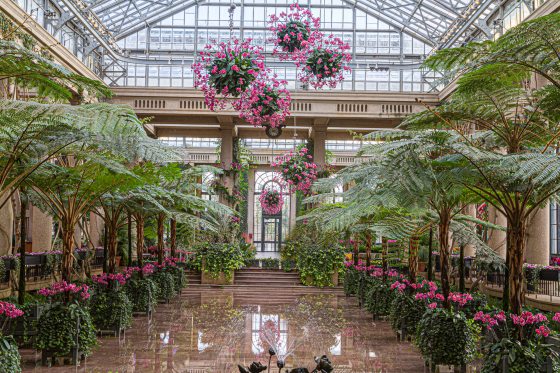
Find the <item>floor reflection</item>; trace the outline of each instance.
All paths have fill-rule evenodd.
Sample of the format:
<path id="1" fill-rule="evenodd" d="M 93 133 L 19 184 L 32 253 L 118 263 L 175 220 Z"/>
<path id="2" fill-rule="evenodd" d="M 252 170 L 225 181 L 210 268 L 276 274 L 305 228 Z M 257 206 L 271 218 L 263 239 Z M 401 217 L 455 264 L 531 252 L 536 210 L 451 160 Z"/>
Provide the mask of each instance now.
<path id="1" fill-rule="evenodd" d="M 249 365 L 253 360 L 268 364 L 268 348 L 273 346 L 281 359 L 285 360 L 286 368 L 301 367 L 314 368 L 313 357 L 326 354 L 336 367 L 334 372 L 422 372 L 424 368 L 419 353 L 408 343 L 398 344 L 387 322 L 371 322 L 371 317 L 364 311 L 359 309 L 354 299 L 344 297 L 339 291 L 311 289 L 308 293 L 293 295 L 286 291 L 256 293 L 250 290 L 235 290 L 211 289 L 198 290 L 188 289 L 181 297 L 170 304 L 159 305 L 158 310 L 151 321 L 144 317 L 135 318 L 133 328 L 128 331 L 124 339 L 105 337 L 100 340 L 100 345 L 80 368 L 61 367 L 49 368 L 34 368 L 32 363 L 27 363 L 24 372 L 149 372 L 206 373 L 223 372 L 237 372 L 237 364 Z M 278 372 L 275 357 L 272 362 L 272 372 Z"/>

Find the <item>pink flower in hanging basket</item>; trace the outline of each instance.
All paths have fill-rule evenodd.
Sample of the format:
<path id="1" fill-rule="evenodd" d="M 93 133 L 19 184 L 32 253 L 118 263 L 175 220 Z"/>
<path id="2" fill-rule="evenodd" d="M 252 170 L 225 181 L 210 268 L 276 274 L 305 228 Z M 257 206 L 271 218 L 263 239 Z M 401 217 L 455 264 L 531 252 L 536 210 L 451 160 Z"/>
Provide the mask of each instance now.
<path id="1" fill-rule="evenodd" d="M 240 112 L 240 117 L 255 126 L 260 126 L 267 125 L 271 127 L 280 127 L 285 121 L 290 114 L 290 107 L 291 99 L 289 91 L 285 87 L 287 82 L 277 80 L 275 76 L 265 80 L 255 80 L 247 91 L 242 94 L 241 99 L 234 102 L 234 108 Z"/>
<path id="2" fill-rule="evenodd" d="M 339 82 L 344 81 L 344 73 L 352 71 L 348 65 L 353 58 L 349 52 L 350 48 L 349 44 L 331 34 L 320 42 L 315 47 L 306 60 L 304 66 L 297 75 L 301 82 L 308 84 L 317 89 L 321 88 L 327 85 L 331 88 L 335 88 Z"/>
<path id="3" fill-rule="evenodd" d="M 204 91 L 205 102 L 210 110 L 224 109 L 228 99 L 238 100 L 243 93 L 248 90 L 252 82 L 258 78 L 266 79 L 266 71 L 261 47 L 251 45 L 251 39 L 247 39 L 242 42 L 237 39 L 233 39 L 228 43 L 223 42 L 216 45 L 207 45 L 199 55 L 192 67 L 194 72 L 195 78 L 194 86 Z"/>
<path id="4" fill-rule="evenodd" d="M 288 186 L 290 192 L 301 191 L 305 194 L 309 194 L 313 183 L 317 178 L 316 163 L 310 162 L 307 156 L 308 150 L 306 147 L 300 147 L 296 153 L 291 152 L 275 158 L 273 165 L 281 170 L 278 181 Z"/>
<path id="5" fill-rule="evenodd" d="M 282 209 L 283 203 L 283 199 L 281 191 L 276 190 L 272 189 L 264 189 L 261 194 L 259 198 L 260 203 L 264 213 L 266 214 L 273 215 L 280 213 Z"/>
<path id="6" fill-rule="evenodd" d="M 274 14 L 269 17 L 268 28 L 274 35 L 270 40 L 275 46 L 272 54 L 282 60 L 287 60 L 292 61 L 297 65 L 304 64 L 307 59 L 309 53 L 319 41 L 323 38 L 323 34 L 319 31 L 320 23 L 320 17 L 314 17 L 310 9 L 306 8 L 302 8 L 296 3 L 291 5 L 288 12 L 283 12 L 278 15 Z"/>

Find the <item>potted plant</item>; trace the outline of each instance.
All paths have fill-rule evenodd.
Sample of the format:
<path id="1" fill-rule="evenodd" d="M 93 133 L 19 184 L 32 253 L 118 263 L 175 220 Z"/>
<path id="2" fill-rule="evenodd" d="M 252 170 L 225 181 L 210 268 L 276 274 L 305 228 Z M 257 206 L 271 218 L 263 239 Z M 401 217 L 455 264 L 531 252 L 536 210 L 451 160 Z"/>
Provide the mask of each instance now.
<path id="1" fill-rule="evenodd" d="M 347 52 L 350 48 L 349 44 L 344 42 L 339 38 L 330 35 L 329 37 L 322 40 L 309 55 L 298 77 L 301 81 L 310 85 L 317 89 L 327 85 L 332 88 L 336 87 L 338 83 L 344 80 L 344 72 L 350 71 L 348 64 L 352 59 L 351 54 Z"/>
<path id="2" fill-rule="evenodd" d="M 133 306 L 125 290 L 126 281 L 131 277 L 129 273 L 109 274 L 105 273 L 100 275 L 91 277 L 94 284 L 94 293 L 91 299 L 91 304 L 90 308 L 93 322 L 96 328 L 100 331 L 111 331 L 117 334 L 131 325 L 132 321 Z"/>
<path id="3" fill-rule="evenodd" d="M 294 152 L 292 151 L 276 158 L 272 165 L 272 167 L 278 168 L 282 179 L 286 184 L 290 192 L 301 191 L 305 194 L 309 194 L 312 183 L 317 179 L 317 165 L 312 162 L 312 155 L 308 154 L 308 150 L 305 146 L 301 146 Z"/>
<path id="4" fill-rule="evenodd" d="M 126 282 L 125 290 L 133 306 L 133 312 L 137 312 L 149 314 L 153 311 L 154 307 L 157 303 L 157 297 L 158 289 L 156 284 L 150 277 L 154 271 L 154 266 L 148 262 L 142 268 L 136 267 L 129 267 L 126 272 L 130 274 L 130 279 Z"/>
<path id="5" fill-rule="evenodd" d="M 20 361 L 20 356 L 17 345 L 12 336 L 4 334 L 8 322 L 17 318 L 23 316 L 24 312 L 11 303 L 0 301 L 0 323 L 1 327 L 0 332 L 0 371 L 5 372 L 12 372 L 17 373 L 21 372 Z"/>
<path id="6" fill-rule="evenodd" d="M 90 297 L 90 288 L 86 285 L 78 285 L 61 281 L 38 291 L 39 294 L 45 296 L 53 303 L 41 316 L 38 323 L 38 334 L 35 343 L 35 348 L 42 351 L 42 360 L 43 364 L 47 363 L 48 358 L 61 358 L 65 360 L 71 359 L 73 364 L 77 364 L 81 357 L 87 356 L 96 344 L 96 331 L 86 303 Z"/>
<path id="7" fill-rule="evenodd" d="M 281 212 L 283 204 L 283 199 L 281 191 L 273 189 L 265 188 L 261 193 L 259 200 L 264 213 L 268 215 L 275 215 Z"/>

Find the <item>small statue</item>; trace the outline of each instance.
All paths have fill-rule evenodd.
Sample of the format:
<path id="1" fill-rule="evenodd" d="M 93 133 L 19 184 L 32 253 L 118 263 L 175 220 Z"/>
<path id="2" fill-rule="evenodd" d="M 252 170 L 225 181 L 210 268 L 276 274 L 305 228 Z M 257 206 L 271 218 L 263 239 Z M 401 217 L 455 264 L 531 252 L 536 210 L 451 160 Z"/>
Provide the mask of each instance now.
<path id="1" fill-rule="evenodd" d="M 326 355 L 324 355 L 319 358 L 320 357 L 315 357 L 314 361 L 318 364 L 313 372 L 324 373 L 329 373 L 333 371 L 334 369 L 331 362 L 330 361 Z"/>
<path id="2" fill-rule="evenodd" d="M 240 365 L 238 365 L 239 372 L 242 373 L 259 373 L 265 371 L 267 368 L 267 366 L 263 366 L 260 362 L 254 362 L 247 368 L 246 368 Z"/>

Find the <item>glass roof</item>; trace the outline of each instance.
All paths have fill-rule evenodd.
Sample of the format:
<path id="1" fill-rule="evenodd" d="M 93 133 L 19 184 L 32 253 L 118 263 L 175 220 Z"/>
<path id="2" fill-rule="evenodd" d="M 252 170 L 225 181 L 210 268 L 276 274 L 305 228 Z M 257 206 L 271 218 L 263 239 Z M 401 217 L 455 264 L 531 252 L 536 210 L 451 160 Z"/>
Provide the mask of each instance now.
<path id="1" fill-rule="evenodd" d="M 56 36 L 111 86 L 180 87 L 193 87 L 193 73 L 190 67 L 199 51 L 207 44 L 228 40 L 232 36 L 244 39 L 252 39 L 252 43 L 264 47 L 267 66 L 272 68 L 279 78 L 287 80 L 291 89 L 298 87 L 294 65 L 279 60 L 272 55 L 273 46 L 270 40 L 273 36 L 267 28 L 267 17 L 287 10 L 294 0 L 234 0 L 233 30 L 230 34 L 229 9 L 233 0 L 15 0 L 26 10 L 36 8 L 41 1 L 47 1 L 46 10 L 55 9 L 54 22 L 39 13 L 31 14 Z M 419 66 L 434 49 L 456 45 L 472 38 L 489 38 L 492 33 L 482 20 L 497 7 L 496 0 L 300 0 L 299 5 L 308 8 L 321 19 L 321 32 L 339 37 L 350 45 L 353 58 L 352 71 L 336 89 L 365 91 L 424 92 L 434 91 L 439 76 L 431 72 L 423 71 Z"/>

